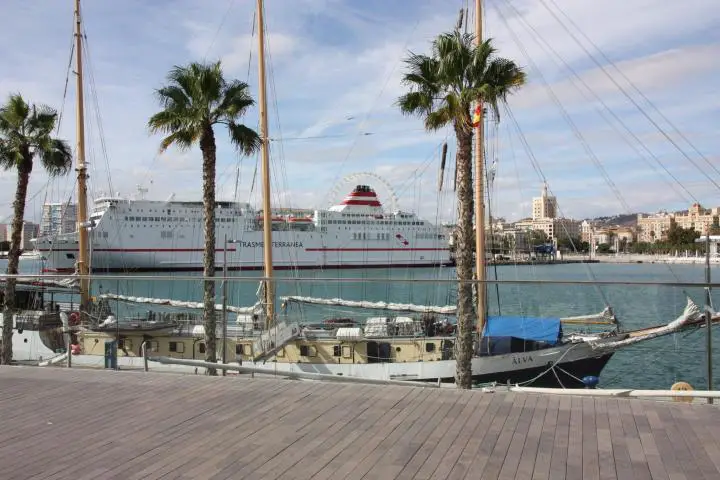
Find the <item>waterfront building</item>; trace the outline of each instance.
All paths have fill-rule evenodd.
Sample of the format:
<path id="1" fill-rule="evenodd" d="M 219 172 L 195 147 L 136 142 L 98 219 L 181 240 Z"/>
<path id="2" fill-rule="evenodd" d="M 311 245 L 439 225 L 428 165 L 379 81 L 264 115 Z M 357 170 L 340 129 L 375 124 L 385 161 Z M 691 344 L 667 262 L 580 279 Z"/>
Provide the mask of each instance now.
<path id="1" fill-rule="evenodd" d="M 47 203 L 43 205 L 40 227 L 40 235 L 47 236 L 70 233 L 75 232 L 77 219 L 76 204 L 68 203 Z"/>
<path id="2" fill-rule="evenodd" d="M 677 212 L 670 212 L 662 211 L 652 215 L 638 214 L 637 224 L 638 228 L 638 240 L 642 242 L 656 242 L 665 238 L 672 221 L 675 221 L 678 226 L 684 228 L 693 228 L 702 235 L 707 235 L 713 224 L 717 224 L 720 213 L 720 207 L 707 209 L 702 207 L 699 203 L 694 203 L 688 210 Z"/>

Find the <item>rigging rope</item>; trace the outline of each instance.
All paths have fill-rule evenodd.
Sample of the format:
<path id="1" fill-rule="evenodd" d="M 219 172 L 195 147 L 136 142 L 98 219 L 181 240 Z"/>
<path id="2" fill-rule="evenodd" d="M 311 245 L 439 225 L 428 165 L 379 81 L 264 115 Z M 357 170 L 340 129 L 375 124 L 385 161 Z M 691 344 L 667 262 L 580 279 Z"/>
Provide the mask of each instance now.
<path id="1" fill-rule="evenodd" d="M 547 180 L 523 132 L 509 105 L 504 104 L 504 106 L 507 117 L 511 119 L 512 123 L 517 131 L 522 144 L 531 162 L 531 164 L 538 175 L 543 182 L 547 183 Z M 609 302 L 602 289 L 597 285 L 597 290 L 606 306 L 609 306 Z M 588 275 L 592 281 L 597 281 L 596 277 L 587 263 L 584 264 Z M 574 242 L 571 238 L 571 245 L 576 252 L 577 248 L 574 244 Z M 569 238 L 569 232 L 567 232 L 567 228 L 563 225 L 566 234 Z M 562 210 L 558 208 L 558 209 L 562 216 Z M 550 188 L 550 193 L 553 193 Z"/>
<path id="2" fill-rule="evenodd" d="M 720 190 L 720 185 L 685 152 L 670 136 L 639 104 L 608 72 L 605 65 L 601 64 L 579 40 L 577 36 L 567 27 L 552 9 L 550 9 L 545 0 L 539 0 L 541 5 L 546 9 L 576 43 L 580 46 L 593 62 L 653 126 L 660 132 L 662 136 L 668 140 L 678 152 L 695 166 L 714 186 Z M 660 113 L 651 101 L 643 94 L 638 89 L 617 66 L 614 62 L 607 57 L 587 35 L 583 33 L 578 27 L 553 0 L 549 0 L 568 21 L 600 54 L 606 62 L 612 66 L 633 88 L 636 92 L 640 94 L 652 108 L 656 110 L 660 115 L 693 149 L 711 168 L 714 172 L 720 175 L 720 171 L 684 136 L 683 136 L 669 119 Z"/>
<path id="3" fill-rule="evenodd" d="M 625 210 L 630 212 L 629 206 L 613 181 L 585 138 L 582 134 L 557 96 L 555 92 L 522 43 L 515 33 L 511 28 L 505 15 L 500 9 L 496 9 L 501 19 L 506 26 L 514 42 L 540 79 L 542 84 L 548 92 L 551 98 L 560 111 L 563 117 L 573 131 L 577 139 L 581 144 L 585 152 L 590 158 L 597 168 Z"/>
<path id="4" fill-rule="evenodd" d="M 96 84 L 94 76 L 94 70 L 87 40 L 87 35 L 85 30 L 83 27 L 83 34 L 84 40 L 82 43 L 86 58 L 87 69 L 90 81 L 90 88 L 94 113 L 97 124 L 98 134 L 100 142 L 102 155 L 105 161 L 106 173 L 109 191 L 109 193 L 112 197 L 113 191 L 112 181 L 111 177 L 109 157 L 107 149 L 102 121 L 102 116 L 100 110 Z"/>
<path id="5" fill-rule="evenodd" d="M 555 104 L 561 111 L 564 117 L 571 127 L 587 152 L 595 164 L 600 170 L 611 189 L 616 195 L 627 213 L 631 212 L 629 206 L 622 196 L 602 165 L 580 132 L 559 100 L 552 88 L 548 83 L 537 65 L 530 56 L 524 46 L 510 26 L 507 18 L 500 8 L 496 6 L 496 11 L 511 35 L 515 43 L 521 51 L 540 78 L 542 83 L 548 91 Z M 540 168 L 538 163 L 535 167 L 542 180 L 546 181 L 545 177 Z M 679 281 L 678 277 L 672 269 L 669 263 L 668 268 L 676 280 Z M 518 122 L 512 117 L 518 132 L 521 132 Z M 529 145 L 522 134 L 521 136 L 527 149 L 529 149 Z M 511 117 L 512 113 L 506 104 L 506 110 Z M 575 36 L 570 36 L 582 47 Z M 538 162 L 533 155 L 532 159 L 536 163 Z M 614 84 L 618 85 L 616 81 L 612 79 Z M 596 59 L 592 60 L 599 65 Z M 584 47 L 582 48 L 590 55 Z M 577 250 L 575 246 L 572 247 Z"/>
<path id="6" fill-rule="evenodd" d="M 646 153 L 661 167 L 664 172 L 676 182 L 695 203 L 699 201 L 660 160 L 649 148 L 628 126 L 607 104 L 600 96 L 595 93 L 587 83 L 577 72 L 539 33 L 524 17 L 518 9 L 508 0 L 504 0 L 505 4 L 512 10 L 512 14 L 526 29 L 545 53 L 549 53 L 557 59 L 574 78 L 578 82 L 584 86 L 585 90 L 579 88 L 575 82 L 570 82 L 580 94 L 589 102 L 588 94 L 603 107 L 595 109 L 606 122 L 641 159 L 654 171 L 659 173 L 657 168 L 650 161 L 626 135 L 622 134 L 616 124 L 607 119 L 606 113 L 610 115 L 616 122 L 620 124 L 627 135 L 631 136 L 634 141 L 641 146 Z M 674 190 L 683 201 L 687 202 L 687 197 L 677 190 L 677 186 L 660 175 L 670 188 Z"/>
<path id="7" fill-rule="evenodd" d="M 219 24 L 203 57 L 203 62 L 205 62 L 207 57 L 215 43 L 219 34 L 228 18 L 231 11 L 235 3 L 235 0 L 228 0 L 228 6 L 221 20 L 220 24 Z"/>

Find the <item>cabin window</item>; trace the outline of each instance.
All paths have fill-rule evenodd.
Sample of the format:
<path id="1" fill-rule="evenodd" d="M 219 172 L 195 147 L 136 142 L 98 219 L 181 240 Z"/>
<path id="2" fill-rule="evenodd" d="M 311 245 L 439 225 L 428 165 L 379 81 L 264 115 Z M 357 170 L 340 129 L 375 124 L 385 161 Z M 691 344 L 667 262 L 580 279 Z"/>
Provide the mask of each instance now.
<path id="1" fill-rule="evenodd" d="M 435 350 L 435 343 L 433 342 L 429 342 L 425 344 L 425 351 L 428 353 L 434 352 Z"/>
<path id="2" fill-rule="evenodd" d="M 206 351 L 206 347 L 204 343 L 199 343 L 198 345 L 198 349 L 199 353 L 204 354 Z"/>
<path id="3" fill-rule="evenodd" d="M 333 348 L 333 356 L 336 357 L 340 357 L 341 355 L 341 345 L 334 345 Z"/>
<path id="4" fill-rule="evenodd" d="M 75 255 L 72 253 L 66 253 L 66 258 L 69 259 L 75 259 Z"/>
<path id="5" fill-rule="evenodd" d="M 342 348 L 342 357 L 345 358 L 351 358 L 351 349 L 350 345 L 343 345 Z"/>
<path id="6" fill-rule="evenodd" d="M 248 344 L 244 344 L 239 346 L 241 347 L 240 350 L 241 354 L 250 355 L 252 354 L 252 345 Z"/>
<path id="7" fill-rule="evenodd" d="M 300 348 L 300 355 L 306 357 L 315 357 L 317 356 L 317 352 L 316 347 L 308 345 L 301 345 Z"/>
<path id="8" fill-rule="evenodd" d="M 184 353 L 184 343 L 182 342 L 169 342 L 169 351 L 172 353 Z"/>

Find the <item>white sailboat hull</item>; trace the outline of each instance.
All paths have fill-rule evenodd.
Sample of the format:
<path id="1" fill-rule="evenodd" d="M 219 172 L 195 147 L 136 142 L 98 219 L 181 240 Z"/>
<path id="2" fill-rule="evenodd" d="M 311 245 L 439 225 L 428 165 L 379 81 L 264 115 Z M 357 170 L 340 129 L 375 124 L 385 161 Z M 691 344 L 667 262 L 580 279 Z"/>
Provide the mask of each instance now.
<path id="1" fill-rule="evenodd" d="M 590 375 L 599 376 L 600 372 L 612 355 L 612 352 L 596 352 L 587 343 L 576 343 L 530 352 L 478 357 L 472 358 L 472 375 L 476 382 L 490 382 L 520 384 L 532 380 L 531 384 L 537 386 L 550 386 L 573 387 L 583 386 L 578 375 L 585 376 Z M 456 370 L 456 363 L 453 359 L 429 362 L 416 362 L 356 364 L 313 363 L 243 362 L 242 367 L 249 367 L 268 374 L 309 373 L 351 377 L 362 379 L 387 381 L 392 380 L 446 382 L 453 381 Z M 191 373 L 203 373 L 205 368 L 182 365 L 176 365 L 149 361 L 150 370 L 168 370 Z M 102 366 L 105 358 L 94 355 L 80 355 L 72 357 L 75 365 Z M 120 368 L 143 368 L 143 357 L 118 357 L 117 361 Z"/>
<path id="2" fill-rule="evenodd" d="M 13 356 L 13 361 L 25 363 L 34 363 L 50 359 L 61 354 L 57 352 L 47 344 L 47 335 L 45 340 L 38 329 L 25 328 L 22 322 L 18 323 L 16 314 L 13 323 L 13 334 L 12 338 Z M 0 326 L 4 321 L 3 314 L 0 312 Z"/>

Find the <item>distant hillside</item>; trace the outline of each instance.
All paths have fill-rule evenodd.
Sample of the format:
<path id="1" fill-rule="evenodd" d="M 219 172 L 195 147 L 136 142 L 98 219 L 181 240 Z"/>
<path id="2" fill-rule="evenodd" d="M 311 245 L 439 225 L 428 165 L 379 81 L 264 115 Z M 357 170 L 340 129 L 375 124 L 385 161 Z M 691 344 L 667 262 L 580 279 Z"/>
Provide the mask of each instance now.
<path id="1" fill-rule="evenodd" d="M 637 213 L 633 213 L 631 214 L 623 214 L 611 216 L 606 216 L 594 218 L 589 220 L 591 222 L 601 226 L 609 226 L 616 225 L 633 227 L 637 225 Z"/>

